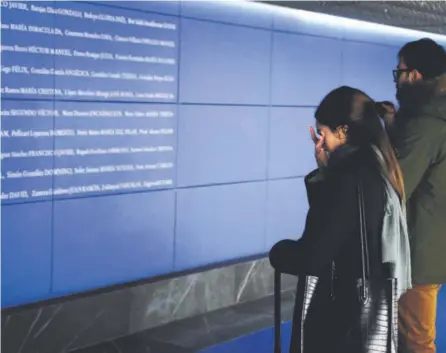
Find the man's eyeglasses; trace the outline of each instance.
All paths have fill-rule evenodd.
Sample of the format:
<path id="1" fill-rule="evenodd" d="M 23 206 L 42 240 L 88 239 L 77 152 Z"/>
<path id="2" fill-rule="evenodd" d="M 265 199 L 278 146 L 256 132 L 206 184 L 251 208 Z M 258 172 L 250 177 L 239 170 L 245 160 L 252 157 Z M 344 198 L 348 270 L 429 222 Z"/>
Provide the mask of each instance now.
<path id="1" fill-rule="evenodd" d="M 402 73 L 409 73 L 413 70 L 411 69 L 397 69 L 393 70 L 393 78 L 395 83 L 398 82 L 399 79 Z"/>

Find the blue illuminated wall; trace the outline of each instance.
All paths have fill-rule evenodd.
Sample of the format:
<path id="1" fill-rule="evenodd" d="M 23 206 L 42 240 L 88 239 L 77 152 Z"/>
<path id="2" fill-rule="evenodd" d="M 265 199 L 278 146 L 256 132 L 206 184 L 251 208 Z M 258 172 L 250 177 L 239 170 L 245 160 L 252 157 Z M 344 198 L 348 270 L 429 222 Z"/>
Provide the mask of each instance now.
<path id="1" fill-rule="evenodd" d="M 314 108 L 328 91 L 342 84 L 357 86 L 376 99 L 393 100 L 394 94 L 391 71 L 396 65 L 396 54 L 400 45 L 422 35 L 322 16 L 304 18 L 302 14 L 260 4 L 188 2 L 102 2 L 98 3 L 42 2 L 11 3 L 2 1 L 2 105 L 1 112 L 2 134 L 2 307 L 10 306 L 267 252 L 273 243 L 283 238 L 299 238 L 308 206 L 302 177 L 314 167 L 312 144 L 308 135 L 308 126 L 313 123 Z"/>

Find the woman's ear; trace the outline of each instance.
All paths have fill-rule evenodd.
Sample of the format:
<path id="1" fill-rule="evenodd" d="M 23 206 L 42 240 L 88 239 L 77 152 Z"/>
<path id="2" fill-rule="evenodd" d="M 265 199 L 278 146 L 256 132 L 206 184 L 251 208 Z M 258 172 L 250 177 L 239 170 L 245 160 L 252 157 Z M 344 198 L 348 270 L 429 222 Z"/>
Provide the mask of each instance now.
<path id="1" fill-rule="evenodd" d="M 347 139 L 348 127 L 347 125 L 341 125 L 343 126 L 339 126 L 336 130 L 336 134 L 339 140 L 343 142 L 346 142 Z"/>

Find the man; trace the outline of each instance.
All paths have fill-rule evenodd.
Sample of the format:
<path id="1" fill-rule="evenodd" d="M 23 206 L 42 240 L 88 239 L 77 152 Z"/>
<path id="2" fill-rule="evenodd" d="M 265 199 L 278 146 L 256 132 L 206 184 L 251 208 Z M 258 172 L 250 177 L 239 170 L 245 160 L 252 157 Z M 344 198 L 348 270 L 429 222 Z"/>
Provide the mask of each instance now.
<path id="1" fill-rule="evenodd" d="M 393 123 L 389 129 L 404 176 L 408 215 L 409 234 L 411 243 L 413 288 L 401 297 L 399 309 L 400 346 L 403 353 L 435 353 L 436 319 L 437 296 L 441 285 L 446 283 L 446 73 L 446 56 L 444 48 L 428 38 L 405 44 L 398 54 L 399 63 L 397 69 L 393 72 L 397 90 L 397 96 L 400 106 Z"/>

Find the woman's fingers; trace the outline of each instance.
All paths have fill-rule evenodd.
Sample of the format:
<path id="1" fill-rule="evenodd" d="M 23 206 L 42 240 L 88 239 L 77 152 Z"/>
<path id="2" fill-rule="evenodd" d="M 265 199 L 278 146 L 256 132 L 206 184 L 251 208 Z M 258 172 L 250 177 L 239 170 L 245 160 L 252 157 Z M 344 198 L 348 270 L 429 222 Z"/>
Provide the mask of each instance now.
<path id="1" fill-rule="evenodd" d="M 318 139 L 316 144 L 316 148 L 319 153 L 323 148 L 324 143 L 325 139 L 325 136 L 323 132 L 322 131 L 321 138 Z"/>
<path id="2" fill-rule="evenodd" d="M 323 145 L 323 140 L 321 139 L 319 139 L 316 144 L 316 149 L 319 153 L 322 149 Z"/>
<path id="3" fill-rule="evenodd" d="M 319 140 L 313 127 L 311 125 L 309 128 L 311 136 L 311 138 L 315 144 L 317 144 Z"/>
<path id="4" fill-rule="evenodd" d="M 316 160 L 319 166 L 322 166 L 326 165 L 327 161 L 327 155 L 324 149 L 325 137 L 324 131 L 323 133 L 322 131 L 320 138 L 316 135 L 315 129 L 311 126 L 309 128 L 311 136 L 311 138 L 315 144 L 315 154 Z"/>

